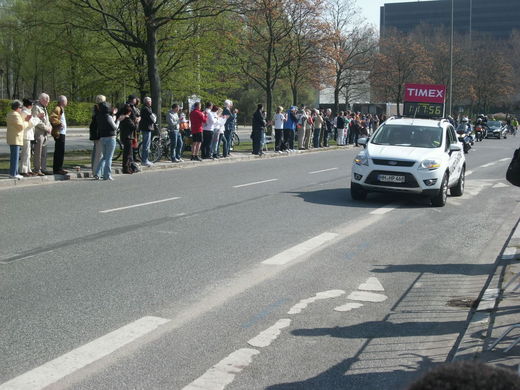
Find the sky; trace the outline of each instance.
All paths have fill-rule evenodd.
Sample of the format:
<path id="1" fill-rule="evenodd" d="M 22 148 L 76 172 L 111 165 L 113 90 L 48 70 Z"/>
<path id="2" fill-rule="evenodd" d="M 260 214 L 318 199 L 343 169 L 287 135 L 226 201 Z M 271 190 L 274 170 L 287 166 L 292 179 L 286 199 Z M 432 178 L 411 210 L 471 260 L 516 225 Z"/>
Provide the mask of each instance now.
<path id="1" fill-rule="evenodd" d="M 391 3 L 408 2 L 419 1 L 417 0 L 357 0 L 357 6 L 362 10 L 362 15 L 366 18 L 368 22 L 376 26 L 379 31 L 380 15 L 380 7 L 387 3 Z"/>

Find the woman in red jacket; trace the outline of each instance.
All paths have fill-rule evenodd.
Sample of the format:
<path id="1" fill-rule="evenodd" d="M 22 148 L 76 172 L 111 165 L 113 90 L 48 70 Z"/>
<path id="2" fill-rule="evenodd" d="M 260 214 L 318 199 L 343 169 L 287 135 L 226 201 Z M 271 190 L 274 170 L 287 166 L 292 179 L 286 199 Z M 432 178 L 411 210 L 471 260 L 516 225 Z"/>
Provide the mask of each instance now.
<path id="1" fill-rule="evenodd" d="M 192 153 L 191 160 L 198 161 L 203 161 L 198 155 L 201 147 L 202 139 L 203 125 L 207 120 L 207 115 L 200 110 L 200 102 L 196 102 L 193 109 L 190 114 L 191 129 L 192 137 Z"/>

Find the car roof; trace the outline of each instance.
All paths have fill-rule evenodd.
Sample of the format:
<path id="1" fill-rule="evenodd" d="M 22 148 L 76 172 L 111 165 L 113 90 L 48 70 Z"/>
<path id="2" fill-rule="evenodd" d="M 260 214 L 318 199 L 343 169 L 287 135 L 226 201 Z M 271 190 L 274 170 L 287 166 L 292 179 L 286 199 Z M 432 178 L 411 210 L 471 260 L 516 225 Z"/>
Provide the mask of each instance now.
<path id="1" fill-rule="evenodd" d="M 446 126 L 450 122 L 445 119 L 438 120 L 428 119 L 413 118 L 403 117 L 392 117 L 386 120 L 385 124 L 400 125 L 413 125 L 425 127 L 431 127 L 440 128 Z"/>

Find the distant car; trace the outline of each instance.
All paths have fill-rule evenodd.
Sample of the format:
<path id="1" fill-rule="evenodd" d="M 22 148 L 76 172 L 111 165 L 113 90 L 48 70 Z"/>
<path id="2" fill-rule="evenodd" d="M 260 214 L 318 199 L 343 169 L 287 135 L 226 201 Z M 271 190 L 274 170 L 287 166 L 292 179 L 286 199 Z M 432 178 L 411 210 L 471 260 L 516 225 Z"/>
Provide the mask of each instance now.
<path id="1" fill-rule="evenodd" d="M 488 127 L 487 131 L 486 138 L 491 138 L 491 137 L 499 139 L 503 138 L 507 138 L 507 130 L 508 132 L 507 126 L 502 124 L 502 122 L 493 120 L 488 120 L 487 123 L 487 127 Z"/>
<path id="2" fill-rule="evenodd" d="M 367 147 L 356 156 L 352 165 L 351 196 L 354 200 L 364 200 L 369 192 L 395 192 L 424 195 L 430 198 L 433 206 L 441 207 L 445 205 L 449 189 L 452 196 L 462 196 L 464 189 L 466 164 L 462 144 L 460 143 L 453 127 L 447 120 L 439 120 L 404 118 L 390 118 L 380 126 L 369 140 L 365 139 L 357 141 Z"/>

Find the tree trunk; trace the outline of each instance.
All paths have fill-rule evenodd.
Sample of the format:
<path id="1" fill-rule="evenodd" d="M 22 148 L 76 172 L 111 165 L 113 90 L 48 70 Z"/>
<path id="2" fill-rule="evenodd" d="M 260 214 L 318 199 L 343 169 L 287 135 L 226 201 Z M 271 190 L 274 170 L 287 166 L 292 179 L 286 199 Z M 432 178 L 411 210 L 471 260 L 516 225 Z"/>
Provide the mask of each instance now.
<path id="1" fill-rule="evenodd" d="M 155 15 L 149 10 L 145 9 L 146 30 L 147 36 L 147 44 L 146 51 L 148 75 L 150 83 L 151 96 L 152 100 L 152 111 L 156 114 L 159 127 L 161 123 L 161 108 L 162 104 L 161 97 L 161 81 L 158 68 L 157 45 L 157 38 L 155 20 Z"/>
<path id="2" fill-rule="evenodd" d="M 339 98 L 340 90 L 337 84 L 334 89 L 334 115 L 337 115 L 339 112 Z"/>
<path id="3" fill-rule="evenodd" d="M 293 104 L 294 106 L 298 106 L 298 89 L 296 85 L 297 84 L 295 84 L 291 86 L 292 96 Z"/>

